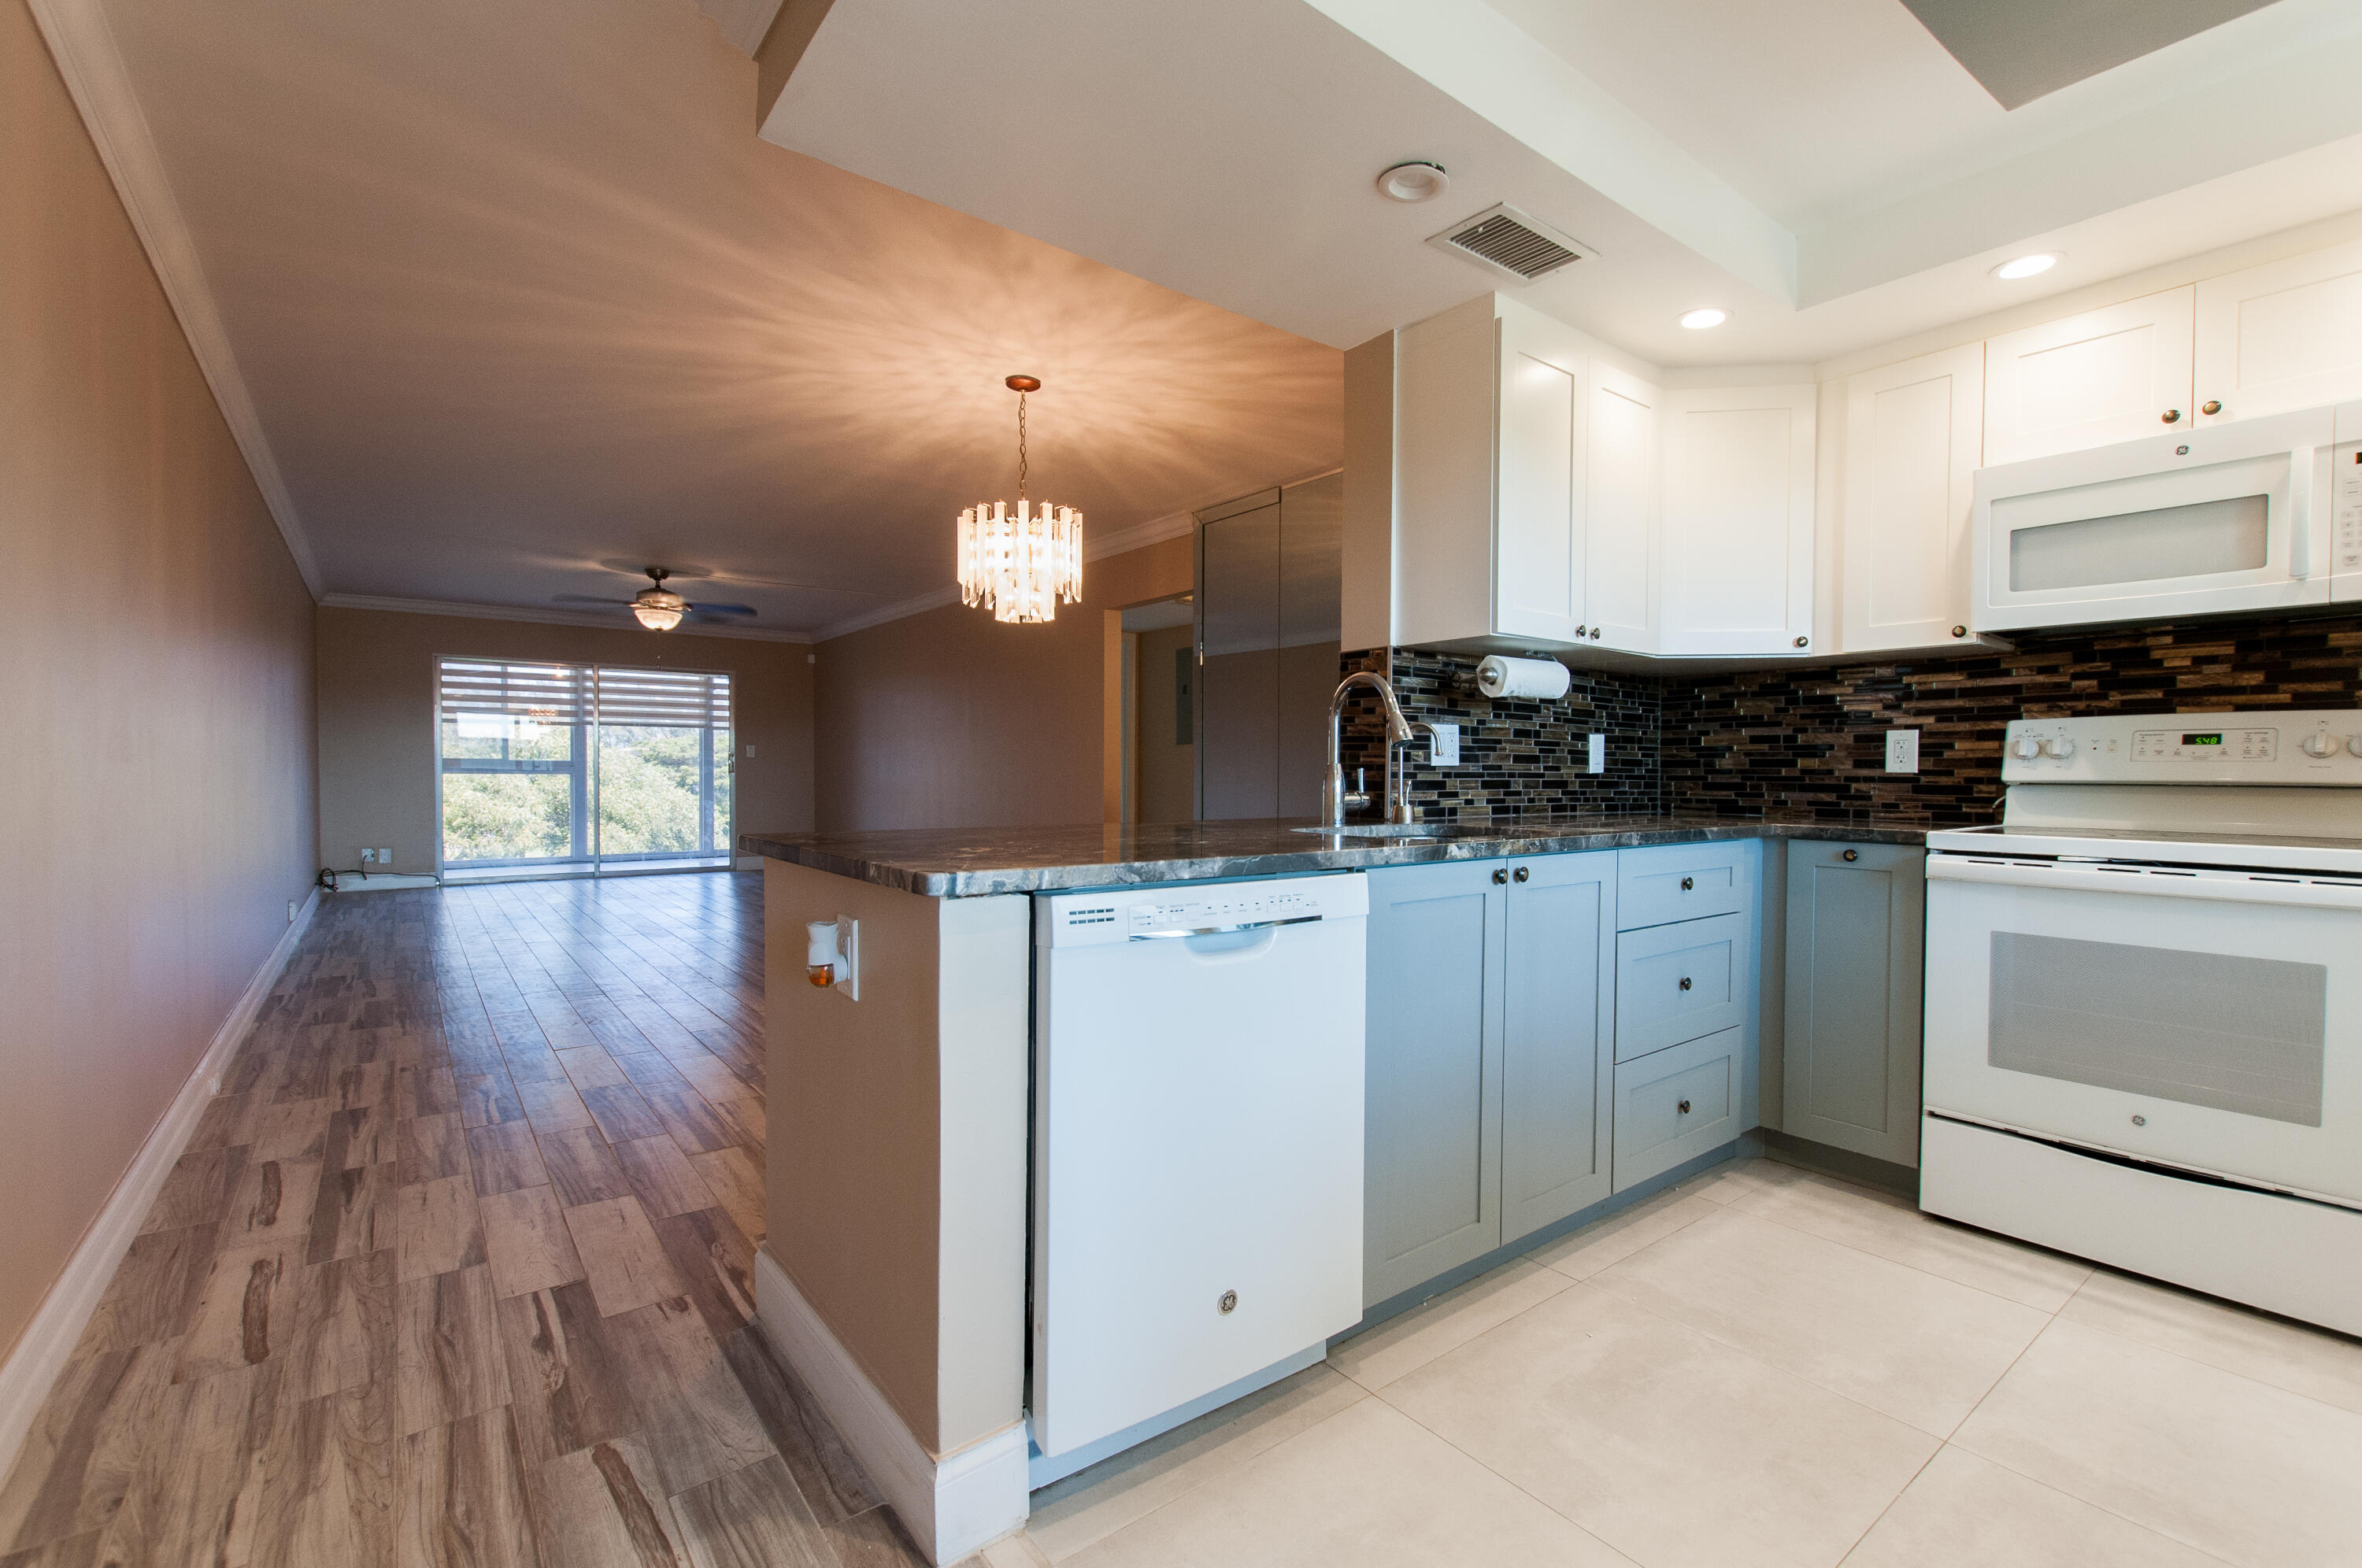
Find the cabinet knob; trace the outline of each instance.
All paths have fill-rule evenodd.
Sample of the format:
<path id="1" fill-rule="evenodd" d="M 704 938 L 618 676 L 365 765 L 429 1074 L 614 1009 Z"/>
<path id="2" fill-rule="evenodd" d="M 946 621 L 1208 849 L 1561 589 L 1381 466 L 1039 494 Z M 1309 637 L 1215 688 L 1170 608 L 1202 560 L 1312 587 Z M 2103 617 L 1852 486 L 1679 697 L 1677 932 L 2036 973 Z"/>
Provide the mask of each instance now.
<path id="1" fill-rule="evenodd" d="M 1685 876 L 1681 880 L 1681 890 L 1685 891 L 1694 890 L 1694 877 Z"/>
<path id="2" fill-rule="evenodd" d="M 1955 638 L 1963 638 L 1968 635 L 1968 629 L 1963 625 L 1956 625 L 1951 628 L 1951 635 Z"/>
<path id="3" fill-rule="evenodd" d="M 1682 977 L 1679 981 L 1679 989 L 1685 992 L 1693 989 L 1693 982 L 1690 977 Z"/>
<path id="4" fill-rule="evenodd" d="M 1521 865 L 1514 870 L 1514 880 L 1518 883 L 1526 883 L 1529 878 L 1529 868 Z"/>
<path id="5" fill-rule="evenodd" d="M 1692 1103 L 1687 1098 L 1677 1102 L 1677 1114 L 1685 1115 L 1690 1114 L 1692 1108 Z"/>
<path id="6" fill-rule="evenodd" d="M 1491 879 L 1496 885 L 1506 885 L 1508 879 L 1507 870 L 1504 867 L 1496 867 L 1492 871 Z"/>
<path id="7" fill-rule="evenodd" d="M 1234 1311 L 1238 1304 L 1238 1296 L 1236 1290 L 1227 1290 L 1218 1298 L 1218 1310 L 1220 1314 L 1227 1315 Z"/>
<path id="8" fill-rule="evenodd" d="M 2168 409 L 2161 416 L 2161 421 L 2166 424 L 2170 425 L 2177 423 L 2181 417 L 2181 412 L 2178 409 Z"/>
<path id="9" fill-rule="evenodd" d="M 1809 636 L 1799 635 L 1794 639 L 1794 646 L 1800 648 L 1807 647 L 1809 641 Z"/>
<path id="10" fill-rule="evenodd" d="M 1853 862 L 1859 860 L 1859 854 L 1857 850 L 1848 849 L 1842 852 L 1842 858 L 1848 862 Z"/>
<path id="11" fill-rule="evenodd" d="M 1587 627 L 1579 624 L 1574 630 L 1574 635 L 1577 639 L 1584 639 L 1587 634 Z"/>
<path id="12" fill-rule="evenodd" d="M 2218 400 L 2209 400 L 2201 405 L 2201 412 L 2209 416 L 2221 413 L 2223 405 Z"/>
<path id="13" fill-rule="evenodd" d="M 1589 640 L 1595 641 L 1599 640 L 1601 635 L 1599 629 L 1594 628 L 1588 633 Z"/>

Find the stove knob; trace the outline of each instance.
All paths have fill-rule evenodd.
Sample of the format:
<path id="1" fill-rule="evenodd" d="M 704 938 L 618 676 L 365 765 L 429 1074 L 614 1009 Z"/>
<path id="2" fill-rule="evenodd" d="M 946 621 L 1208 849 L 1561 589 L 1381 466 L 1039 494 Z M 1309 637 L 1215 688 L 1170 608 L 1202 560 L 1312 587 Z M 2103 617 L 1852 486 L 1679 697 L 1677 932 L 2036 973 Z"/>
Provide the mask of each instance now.
<path id="1" fill-rule="evenodd" d="M 2044 744 L 2038 736 L 2028 734 L 2020 735 L 2009 743 L 2009 755 L 2018 760 L 2032 761 L 2039 758 L 2043 755 Z"/>
<path id="2" fill-rule="evenodd" d="M 2347 743 L 2347 751 L 2357 756 L 2362 756 L 2362 734 L 2358 734 L 2349 739 Z"/>
<path id="3" fill-rule="evenodd" d="M 2064 734 L 2045 742 L 2045 746 L 2049 756 L 2063 761 L 2071 756 L 2076 749 L 2076 743 Z"/>
<path id="4" fill-rule="evenodd" d="M 2339 742 L 2323 728 L 2301 743 L 2301 748 L 2307 755 L 2315 758 L 2325 758 L 2334 755 L 2339 748 Z"/>

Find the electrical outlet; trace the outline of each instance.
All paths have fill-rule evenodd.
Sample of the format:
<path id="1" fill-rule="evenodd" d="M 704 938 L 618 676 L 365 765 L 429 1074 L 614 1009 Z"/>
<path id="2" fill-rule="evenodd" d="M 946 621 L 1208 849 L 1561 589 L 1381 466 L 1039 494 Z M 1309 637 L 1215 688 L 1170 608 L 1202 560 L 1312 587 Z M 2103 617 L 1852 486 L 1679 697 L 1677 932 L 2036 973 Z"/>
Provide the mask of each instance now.
<path id="1" fill-rule="evenodd" d="M 291 925 L 295 922 L 298 916 L 299 909 L 298 901 L 290 900 L 286 904 L 287 921 Z"/>
<path id="2" fill-rule="evenodd" d="M 364 865 L 374 864 L 377 851 L 373 848 L 366 847 L 359 851 L 359 862 Z"/>
<path id="3" fill-rule="evenodd" d="M 1919 746 L 1920 732 L 1916 729 L 1895 729 L 1885 732 L 1884 768 L 1887 773 L 1916 774 L 1919 770 Z"/>
<path id="4" fill-rule="evenodd" d="M 381 847 L 378 852 L 378 857 L 380 865 L 390 865 L 393 858 L 393 851 L 389 847 Z"/>
<path id="5" fill-rule="evenodd" d="M 1436 723 L 1431 726 L 1434 733 L 1430 738 L 1430 765 L 1440 767 L 1458 767 L 1461 763 L 1461 745 L 1460 727 L 1457 723 Z"/>
<path id="6" fill-rule="evenodd" d="M 1606 771 L 1606 736 L 1601 733 L 1593 733 L 1587 735 L 1587 749 L 1586 772 L 1595 775 L 1603 774 Z"/>

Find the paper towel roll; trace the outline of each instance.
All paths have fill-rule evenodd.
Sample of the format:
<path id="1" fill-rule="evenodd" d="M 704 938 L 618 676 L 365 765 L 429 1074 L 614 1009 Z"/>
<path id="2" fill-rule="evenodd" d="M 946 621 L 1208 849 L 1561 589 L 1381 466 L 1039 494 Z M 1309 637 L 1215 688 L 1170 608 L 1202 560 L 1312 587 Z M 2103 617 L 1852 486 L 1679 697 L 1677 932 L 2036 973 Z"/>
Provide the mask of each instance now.
<path id="1" fill-rule="evenodd" d="M 1479 690 L 1488 698 L 1510 697 L 1515 698 L 1555 699 L 1564 696 L 1572 684 L 1569 668 L 1554 660 L 1515 658 L 1491 655 L 1481 661 L 1477 674 Z"/>

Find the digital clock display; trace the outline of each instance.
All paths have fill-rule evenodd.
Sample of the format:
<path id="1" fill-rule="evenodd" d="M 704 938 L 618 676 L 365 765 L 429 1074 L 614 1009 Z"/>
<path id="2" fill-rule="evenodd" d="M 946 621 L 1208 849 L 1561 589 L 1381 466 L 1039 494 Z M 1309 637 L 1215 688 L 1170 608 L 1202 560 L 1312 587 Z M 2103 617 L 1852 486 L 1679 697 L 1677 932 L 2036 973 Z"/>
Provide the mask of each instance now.
<path id="1" fill-rule="evenodd" d="M 2209 734 L 2183 734 L 2180 738 L 2180 744 L 2185 746 L 2218 746 L 2224 744 L 2224 735 L 2220 733 Z"/>

